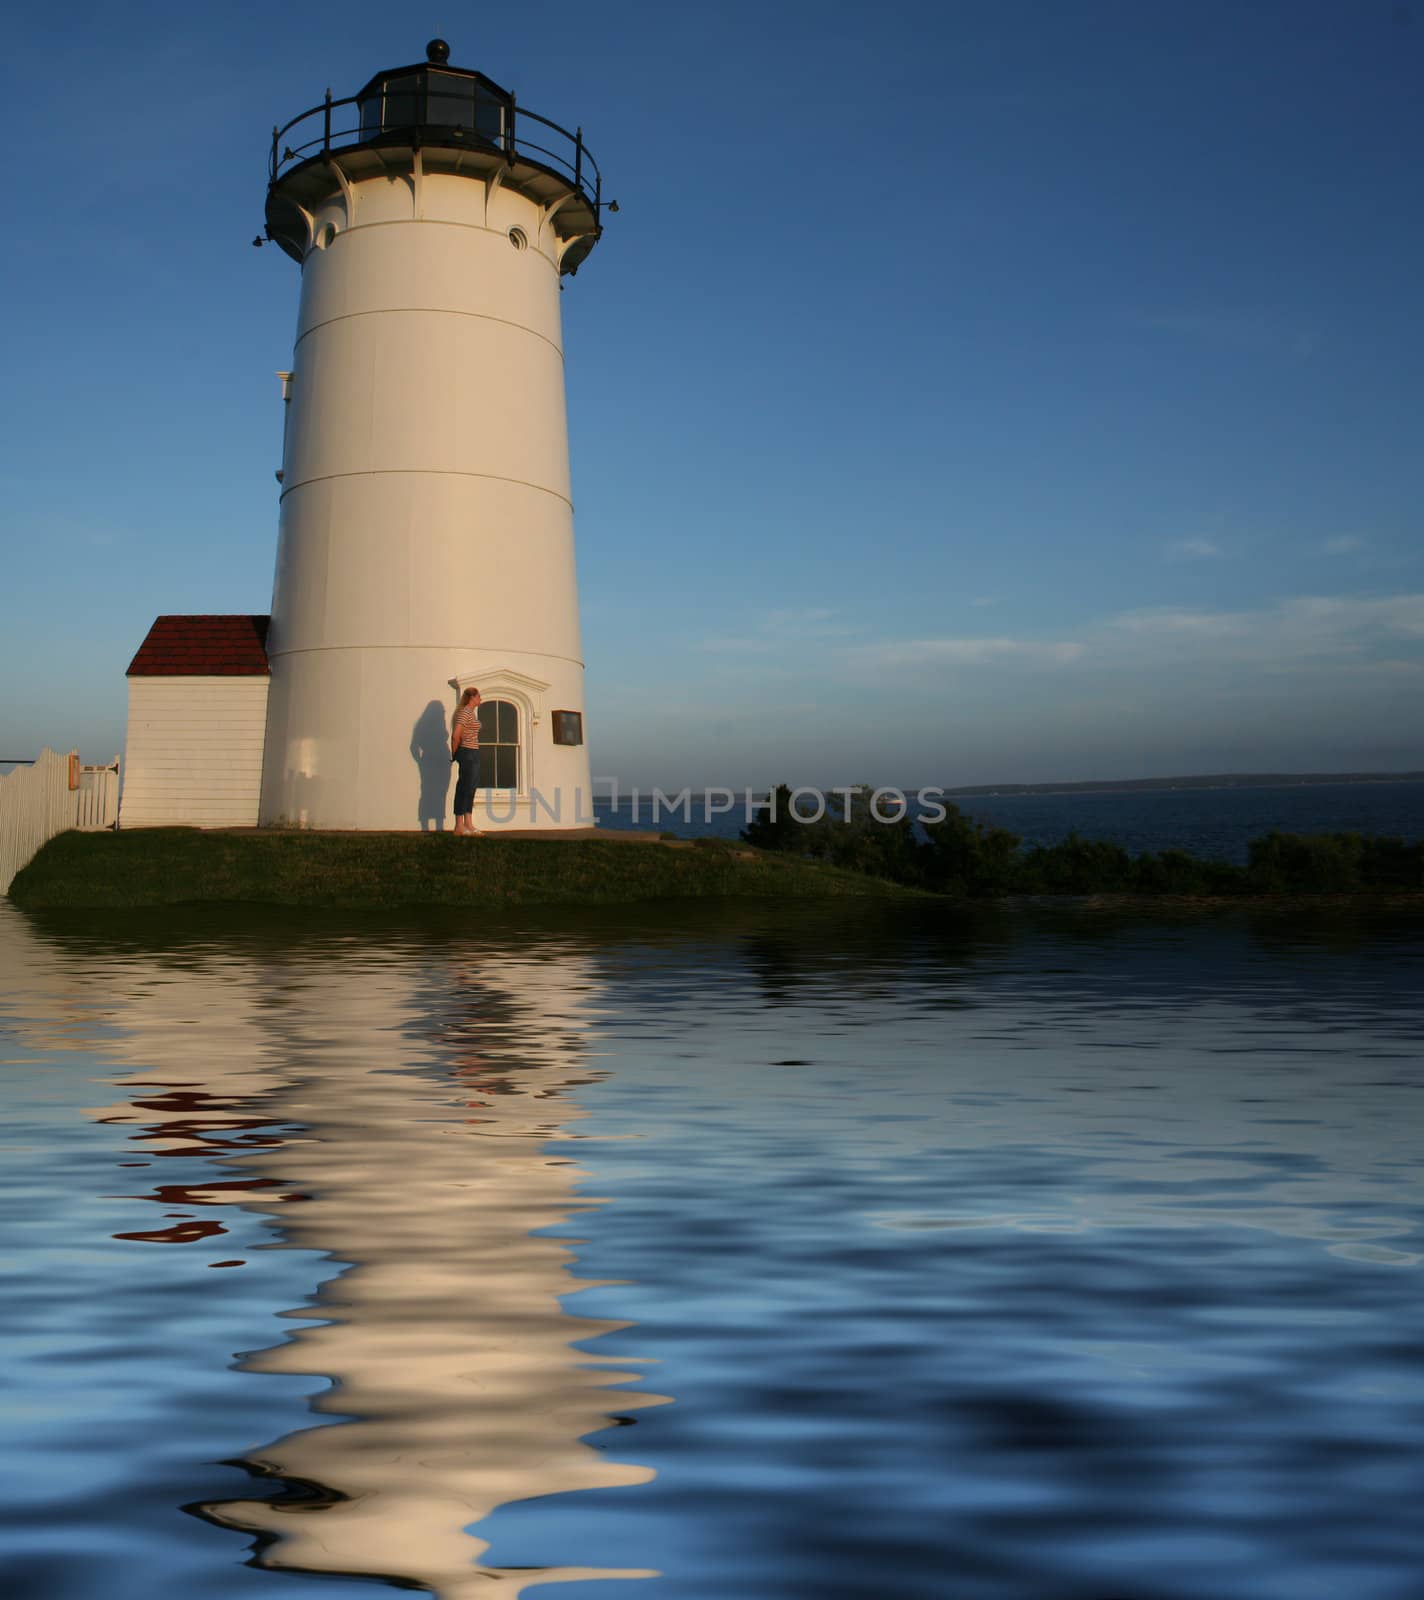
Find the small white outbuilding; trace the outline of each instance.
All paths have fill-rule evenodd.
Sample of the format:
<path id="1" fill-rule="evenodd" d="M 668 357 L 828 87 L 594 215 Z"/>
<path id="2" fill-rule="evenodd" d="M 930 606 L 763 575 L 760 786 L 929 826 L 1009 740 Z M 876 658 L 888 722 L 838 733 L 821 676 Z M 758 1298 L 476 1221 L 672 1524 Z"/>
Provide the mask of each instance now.
<path id="1" fill-rule="evenodd" d="M 266 647 L 269 617 L 249 615 L 173 615 L 157 617 L 128 669 L 129 708 L 119 821 L 122 829 L 161 826 L 248 827 L 257 825 L 270 675 Z"/>

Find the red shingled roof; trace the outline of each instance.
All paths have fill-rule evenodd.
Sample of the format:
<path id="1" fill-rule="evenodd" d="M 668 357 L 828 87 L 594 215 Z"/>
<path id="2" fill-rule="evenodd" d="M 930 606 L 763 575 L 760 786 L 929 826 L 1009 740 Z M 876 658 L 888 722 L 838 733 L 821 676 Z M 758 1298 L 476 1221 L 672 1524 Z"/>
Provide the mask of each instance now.
<path id="1" fill-rule="evenodd" d="M 184 676 L 266 675 L 270 671 L 265 647 L 269 616 L 240 615 L 170 615 L 157 618 L 128 668 L 127 676 L 179 675 Z"/>

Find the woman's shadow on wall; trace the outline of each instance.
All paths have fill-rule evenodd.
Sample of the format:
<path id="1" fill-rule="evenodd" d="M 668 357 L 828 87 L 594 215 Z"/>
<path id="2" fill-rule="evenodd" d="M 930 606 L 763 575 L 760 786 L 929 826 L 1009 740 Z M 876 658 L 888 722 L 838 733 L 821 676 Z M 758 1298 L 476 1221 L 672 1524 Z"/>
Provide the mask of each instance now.
<path id="1" fill-rule="evenodd" d="M 445 709 L 439 701 L 431 700 L 412 729 L 410 752 L 419 773 L 419 797 L 418 820 L 421 831 L 443 831 L 451 773 L 451 755 Z"/>

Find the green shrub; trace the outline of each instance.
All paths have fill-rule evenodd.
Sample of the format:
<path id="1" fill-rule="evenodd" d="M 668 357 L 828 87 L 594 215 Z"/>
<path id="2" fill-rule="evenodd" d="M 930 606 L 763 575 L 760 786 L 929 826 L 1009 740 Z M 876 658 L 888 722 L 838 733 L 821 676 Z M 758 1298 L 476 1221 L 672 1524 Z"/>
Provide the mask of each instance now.
<path id="1" fill-rule="evenodd" d="M 758 813 L 741 832 L 741 840 L 759 848 L 791 854 L 805 854 L 806 829 L 791 813 L 790 803 L 792 791 L 789 785 L 779 784 L 772 792 L 772 803 L 769 809 Z"/>
<path id="2" fill-rule="evenodd" d="M 1246 886 L 1244 869 L 1225 862 L 1213 860 L 1200 860 L 1181 850 L 1168 850 L 1158 854 L 1144 853 L 1134 861 L 1134 888 L 1137 893 L 1164 895 L 1221 895 L 1241 892 Z"/>
<path id="3" fill-rule="evenodd" d="M 1018 885 L 1021 865 L 1018 854 L 1021 838 L 1012 832 L 975 821 L 950 804 L 942 821 L 922 825 L 925 838 L 922 861 L 925 885 L 939 892 L 963 896 L 984 897 L 1012 892 Z"/>
<path id="4" fill-rule="evenodd" d="M 1247 873 L 1252 887 L 1267 893 L 1326 893 L 1417 890 L 1424 886 L 1424 841 L 1412 845 L 1395 837 L 1367 837 L 1352 833 L 1292 835 L 1275 831 L 1251 842 Z"/>
<path id="5" fill-rule="evenodd" d="M 814 821 L 802 821 L 791 811 L 792 788 L 784 784 L 776 786 L 773 807 L 757 816 L 741 833 L 742 840 L 757 847 L 811 858 L 834 866 L 915 887 L 922 881 L 921 845 L 908 815 L 894 822 L 882 823 L 871 814 L 872 786 L 862 785 L 851 795 L 848 816 L 842 803 Z"/>
<path id="6" fill-rule="evenodd" d="M 1395 891 L 1424 890 L 1424 840 L 1411 844 L 1397 837 L 1388 836 L 1368 837 L 1363 838 L 1363 847 L 1358 868 L 1361 887 L 1365 889 Z"/>
<path id="7" fill-rule="evenodd" d="M 1134 859 L 1121 847 L 1109 842 L 1083 839 L 1075 832 L 1057 845 L 1031 848 L 1023 857 L 1020 878 L 1021 887 L 1033 893 L 1079 894 L 1124 892 L 1134 888 Z"/>
<path id="8" fill-rule="evenodd" d="M 763 815 L 742 831 L 746 842 L 910 886 L 959 897 L 989 897 L 1010 894 L 1120 894 L 1226 896 L 1248 893 L 1293 894 L 1424 892 L 1424 843 L 1347 833 L 1293 835 L 1276 831 L 1250 842 L 1248 866 L 1200 859 L 1180 849 L 1132 856 L 1122 846 L 1073 834 L 1058 844 L 1024 849 L 1017 834 L 974 820 L 950 804 L 942 821 L 917 825 L 907 818 L 881 824 L 870 813 L 872 786 L 862 785 L 852 796 L 849 818 L 829 814 L 815 823 L 802 823 L 789 813 L 790 786 L 780 784 L 775 791 L 775 816 Z"/>

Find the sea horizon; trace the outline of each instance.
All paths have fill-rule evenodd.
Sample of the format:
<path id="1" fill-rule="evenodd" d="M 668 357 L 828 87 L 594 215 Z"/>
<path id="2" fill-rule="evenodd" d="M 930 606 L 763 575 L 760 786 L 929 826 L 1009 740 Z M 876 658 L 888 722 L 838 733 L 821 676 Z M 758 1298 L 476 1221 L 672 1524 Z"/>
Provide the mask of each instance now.
<path id="1" fill-rule="evenodd" d="M 1137 791 L 1194 788 L 1258 788 L 1377 783 L 1424 782 L 1424 770 L 1390 770 L 1384 771 L 1220 773 L 1179 775 L 1156 778 L 1124 778 L 954 785 L 937 783 L 887 784 L 880 788 L 910 795 L 932 791 L 944 797 Z M 616 789 L 595 785 L 592 798 L 595 804 L 631 797 L 635 793 L 650 799 L 655 792 L 672 797 L 685 791 L 693 797 L 727 793 L 765 797 L 778 785 L 736 785 L 624 784 L 620 781 Z M 804 785 L 805 791 L 831 794 L 843 787 L 859 789 L 865 784 L 845 785 Z"/>

